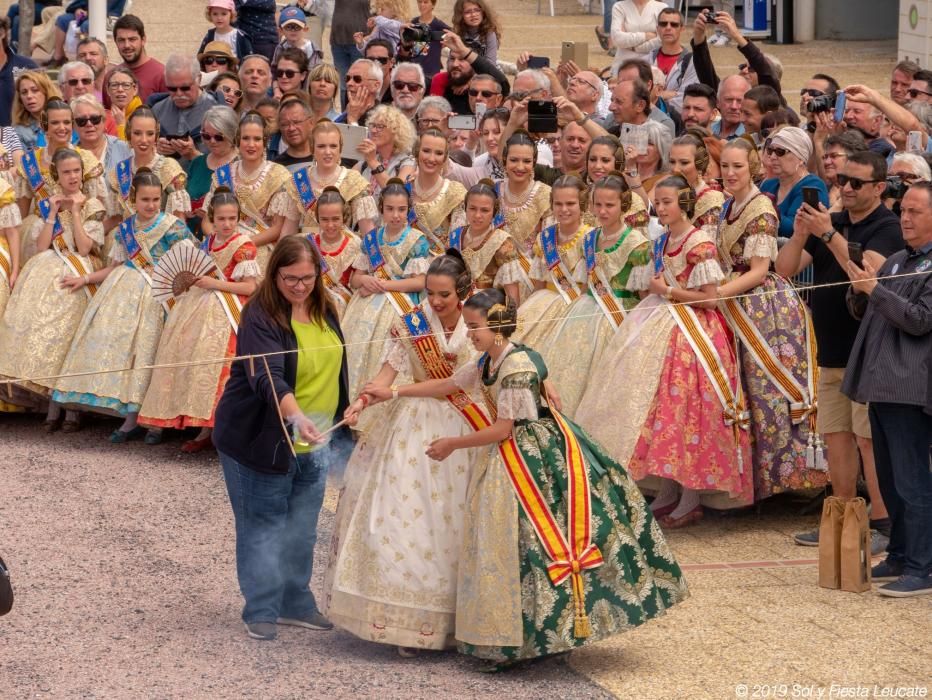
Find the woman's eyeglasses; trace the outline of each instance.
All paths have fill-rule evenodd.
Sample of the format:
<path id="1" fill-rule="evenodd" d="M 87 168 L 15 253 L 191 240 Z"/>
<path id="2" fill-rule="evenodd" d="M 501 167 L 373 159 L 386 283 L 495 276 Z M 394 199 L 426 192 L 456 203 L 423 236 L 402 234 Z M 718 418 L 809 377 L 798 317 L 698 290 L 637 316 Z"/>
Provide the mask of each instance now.
<path id="1" fill-rule="evenodd" d="M 300 276 L 286 275 L 279 273 L 279 276 L 283 283 L 289 287 L 295 288 L 301 285 L 307 288 L 313 287 L 318 276 L 316 273 L 302 277 Z"/>
<path id="2" fill-rule="evenodd" d="M 881 182 L 879 180 L 871 179 L 863 179 L 840 174 L 837 177 L 837 181 L 840 187 L 843 187 L 849 184 L 853 191 L 858 191 L 862 188 L 864 184 Z"/>
<path id="3" fill-rule="evenodd" d="M 108 84 L 108 89 L 112 91 L 117 90 L 128 90 L 134 87 L 136 83 L 128 82 L 112 82 Z"/>
<path id="4" fill-rule="evenodd" d="M 229 86 L 221 86 L 219 90 L 225 94 L 232 94 L 235 98 L 239 98 L 243 96 L 243 91 L 239 89 L 233 88 Z"/>
<path id="5" fill-rule="evenodd" d="M 103 116 L 99 114 L 94 114 L 96 115 L 81 116 L 74 119 L 76 126 L 81 127 L 86 127 L 89 123 L 95 126 L 100 125 L 103 121 Z"/>
<path id="6" fill-rule="evenodd" d="M 276 69 L 275 74 L 275 78 L 278 79 L 285 78 L 289 80 L 294 79 L 296 76 L 301 75 L 301 71 L 290 69 Z"/>
<path id="7" fill-rule="evenodd" d="M 219 134 L 208 134 L 201 131 L 201 137 L 204 142 L 207 143 L 213 142 L 218 143 L 222 143 L 225 139 L 225 137 Z"/>

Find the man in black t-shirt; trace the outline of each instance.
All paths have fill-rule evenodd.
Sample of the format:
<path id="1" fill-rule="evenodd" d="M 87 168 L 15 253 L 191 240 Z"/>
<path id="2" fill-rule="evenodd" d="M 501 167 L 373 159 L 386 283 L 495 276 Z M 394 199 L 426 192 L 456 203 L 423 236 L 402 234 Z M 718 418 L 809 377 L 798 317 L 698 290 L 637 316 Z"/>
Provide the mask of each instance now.
<path id="1" fill-rule="evenodd" d="M 790 278 L 812 263 L 814 276 L 811 303 L 813 323 L 818 345 L 819 369 L 817 429 L 824 436 L 833 495 L 845 500 L 855 497 L 859 463 L 856 447 L 860 452 L 871 501 L 871 528 L 888 531 L 889 523 L 877 482 L 866 406 L 852 401 L 840 392 L 845 369 L 860 323 L 850 315 L 846 302 L 847 284 L 820 288 L 818 286 L 849 281 L 845 268 L 849 260 L 849 242 L 860 244 L 864 257 L 874 269 L 879 269 L 885 258 L 904 248 L 899 219 L 883 205 L 881 198 L 885 188 L 886 163 L 881 155 L 867 151 L 851 154 L 838 177 L 844 210 L 831 216 L 823 205 L 818 212 L 804 204 L 797 214 L 793 235 L 779 252 L 776 265 L 779 274 Z M 819 533 L 815 532 L 798 534 L 795 539 L 798 544 L 817 546 Z M 874 534 L 871 548 L 875 555 L 886 548 L 886 538 Z"/>
<path id="2" fill-rule="evenodd" d="M 283 142 L 287 146 L 286 150 L 275 157 L 275 162 L 286 167 L 292 174 L 303 168 L 308 166 L 313 160 L 309 139 L 313 124 L 311 119 L 312 112 L 309 106 L 295 96 L 284 100 L 279 108 L 278 123 Z"/>

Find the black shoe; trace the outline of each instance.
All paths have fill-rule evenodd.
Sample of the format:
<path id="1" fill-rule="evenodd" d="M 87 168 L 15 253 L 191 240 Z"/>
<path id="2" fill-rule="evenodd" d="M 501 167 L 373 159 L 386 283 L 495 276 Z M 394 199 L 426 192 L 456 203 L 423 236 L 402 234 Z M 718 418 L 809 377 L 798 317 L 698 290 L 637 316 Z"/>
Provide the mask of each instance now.
<path id="1" fill-rule="evenodd" d="M 276 623 L 267 622 L 258 622 L 254 623 L 245 623 L 247 634 L 250 638 L 265 641 L 270 641 L 276 639 L 277 633 Z"/>
<path id="2" fill-rule="evenodd" d="M 877 581 L 885 580 L 890 581 L 898 579 L 902 574 L 903 568 L 901 564 L 891 564 L 885 560 L 872 567 L 871 572 L 871 579 Z"/>
<path id="3" fill-rule="evenodd" d="M 607 51 L 609 48 L 609 35 L 605 33 L 603 29 L 599 26 L 595 27 L 595 32 L 600 46 L 603 50 Z"/>
<path id="4" fill-rule="evenodd" d="M 793 538 L 796 544 L 804 546 L 818 546 L 819 542 L 819 530 L 817 529 L 813 531 L 795 534 Z"/>
<path id="5" fill-rule="evenodd" d="M 877 592 L 881 595 L 901 598 L 918 596 L 923 595 L 932 595 L 932 576 L 921 577 L 903 574 L 897 580 L 880 587 Z"/>
<path id="6" fill-rule="evenodd" d="M 317 610 L 299 617 L 291 618 L 282 617 L 278 618 L 277 623 L 283 625 L 296 626 L 314 630 L 331 630 L 334 625 Z"/>

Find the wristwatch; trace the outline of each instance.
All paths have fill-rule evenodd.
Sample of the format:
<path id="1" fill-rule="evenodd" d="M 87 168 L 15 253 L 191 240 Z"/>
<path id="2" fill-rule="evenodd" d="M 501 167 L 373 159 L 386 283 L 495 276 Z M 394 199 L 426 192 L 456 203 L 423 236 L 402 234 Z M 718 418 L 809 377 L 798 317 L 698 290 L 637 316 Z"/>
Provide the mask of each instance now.
<path id="1" fill-rule="evenodd" d="M 585 125 L 591 118 L 589 114 L 584 114 L 582 118 L 575 120 L 576 124 L 581 127 Z"/>
<path id="2" fill-rule="evenodd" d="M 833 229 L 821 234 L 820 238 L 824 243 L 829 244 L 832 238 L 838 233 Z"/>
<path id="3" fill-rule="evenodd" d="M 385 172 L 386 168 L 385 165 L 380 163 L 377 167 L 370 170 L 371 175 L 378 175 L 384 172 Z"/>

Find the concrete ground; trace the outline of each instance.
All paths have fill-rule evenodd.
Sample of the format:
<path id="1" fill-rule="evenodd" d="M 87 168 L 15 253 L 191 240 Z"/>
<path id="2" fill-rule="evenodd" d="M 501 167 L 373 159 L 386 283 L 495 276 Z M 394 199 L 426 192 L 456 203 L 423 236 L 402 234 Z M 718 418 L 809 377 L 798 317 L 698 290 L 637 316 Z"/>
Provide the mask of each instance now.
<path id="1" fill-rule="evenodd" d="M 285 629 L 276 643 L 257 643 L 246 639 L 239 621 L 240 599 L 235 580 L 232 520 L 216 456 L 182 456 L 177 441 L 149 449 L 137 443 L 116 448 L 105 441 L 113 425 L 99 421 L 77 436 L 46 436 L 35 417 L 0 415 L 0 552 L 12 567 L 18 598 L 14 614 L 0 620 L 0 685 L 4 697 L 126 698 L 345 697 L 415 698 L 442 697 L 602 698 L 875 697 L 919 686 L 928 697 L 932 600 L 898 600 L 819 589 L 813 550 L 792 545 L 790 533 L 815 525 L 816 515 L 799 515 L 805 503 L 784 498 L 764 505 L 759 513 L 709 518 L 692 529 L 671 533 L 669 539 L 687 574 L 693 596 L 664 618 L 615 639 L 499 676 L 479 675 L 473 661 L 448 652 L 404 661 L 392 649 L 365 643 L 339 631 L 324 633 Z M 783 60 L 788 97 L 813 72 L 830 72 L 844 84 L 862 82 L 884 90 L 897 54 L 893 42 L 819 43 L 764 48 Z M 557 0 L 558 17 L 537 16 L 535 0 L 496 1 L 506 30 L 501 57 L 511 61 L 522 49 L 558 57 L 562 40 L 589 41 L 592 66 L 608 65 L 610 59 L 598 49 L 592 29 L 599 18 L 580 14 L 576 2 Z M 163 60 L 171 51 L 193 52 L 204 33 L 203 0 L 136 0 L 134 11 L 146 21 L 150 53 Z M 330 486 L 321 522 L 320 540 L 328 540 L 336 501 L 336 482 Z M 712 50 L 721 75 L 739 62 L 739 53 L 729 48 Z M 313 587 L 318 591 L 327 549 L 320 546 Z M 452 0 L 439 0 L 438 15 L 449 17 Z"/>

